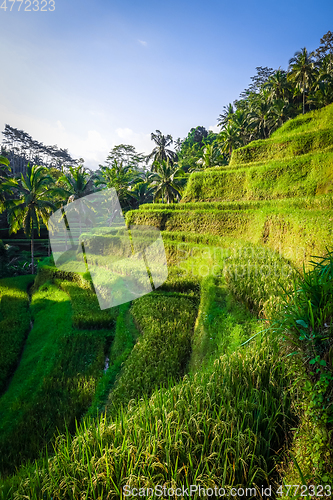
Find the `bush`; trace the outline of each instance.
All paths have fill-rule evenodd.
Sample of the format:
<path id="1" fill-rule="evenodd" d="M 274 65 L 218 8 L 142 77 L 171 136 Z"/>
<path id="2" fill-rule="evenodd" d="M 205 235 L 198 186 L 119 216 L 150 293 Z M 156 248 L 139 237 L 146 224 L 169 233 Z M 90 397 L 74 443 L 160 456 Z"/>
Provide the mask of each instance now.
<path id="1" fill-rule="evenodd" d="M 311 408 L 315 416 L 328 423 L 333 423 L 333 252 L 331 251 L 323 257 L 313 261 L 311 269 L 295 277 L 293 289 L 288 291 L 283 301 L 283 308 L 279 315 L 277 314 L 272 326 L 273 330 L 291 344 L 306 365 L 309 378 L 306 388 L 311 394 Z"/>

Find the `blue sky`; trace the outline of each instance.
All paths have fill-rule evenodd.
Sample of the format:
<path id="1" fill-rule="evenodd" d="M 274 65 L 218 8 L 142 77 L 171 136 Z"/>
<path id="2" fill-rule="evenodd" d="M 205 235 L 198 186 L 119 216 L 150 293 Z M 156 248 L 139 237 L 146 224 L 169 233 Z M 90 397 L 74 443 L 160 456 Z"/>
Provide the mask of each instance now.
<path id="1" fill-rule="evenodd" d="M 167 2 L 122 0 L 70 0 L 55 0 L 54 12 L 24 11 L 30 5 L 25 1 L 18 12 L 19 2 L 12 3 L 7 0 L 7 10 L 0 9 L 0 41 L 2 66 L 0 84 L 0 129 L 4 130 L 5 123 L 28 132 L 36 140 L 68 149 L 72 156 L 85 158 L 87 166 L 94 169 L 104 161 L 111 148 L 120 143 L 133 144 L 139 152 L 149 153 L 154 146 L 149 134 L 158 129 L 174 138 L 186 136 L 191 127 L 201 125 L 216 130 L 217 118 L 224 106 L 236 99 L 242 90 L 248 86 L 257 66 L 266 66 L 287 69 L 289 57 L 304 46 L 311 50 L 318 47 L 322 36 L 329 30 L 333 31 L 333 0 L 273 1 L 213 0 L 209 2 L 173 0 Z M 36 8 L 43 6 L 41 1 L 30 6 Z"/>

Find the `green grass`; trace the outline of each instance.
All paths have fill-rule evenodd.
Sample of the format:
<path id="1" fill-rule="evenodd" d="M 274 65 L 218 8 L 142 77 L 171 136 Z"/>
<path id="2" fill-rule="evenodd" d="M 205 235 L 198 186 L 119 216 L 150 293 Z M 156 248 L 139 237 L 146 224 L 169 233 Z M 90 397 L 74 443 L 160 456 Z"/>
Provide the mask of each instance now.
<path id="1" fill-rule="evenodd" d="M 169 378 L 177 378 L 183 375 L 190 355 L 191 347 L 191 338 L 197 311 L 192 299 L 179 296 L 165 295 L 161 293 L 151 293 L 136 300 L 131 308 L 131 312 L 138 327 L 142 333 L 125 363 L 120 375 L 114 387 L 109 396 L 109 407 L 114 413 L 120 405 L 127 405 L 131 399 L 151 394 L 154 388 L 164 382 Z"/>
<path id="2" fill-rule="evenodd" d="M 0 469 L 2 474 L 11 471 L 13 467 L 27 460 L 36 458 L 43 447 L 49 443 L 57 429 L 63 430 L 66 424 L 73 432 L 75 425 L 75 419 L 81 417 L 88 409 L 93 398 L 97 382 L 102 375 L 107 348 L 110 344 L 113 334 L 113 330 L 77 330 L 72 327 L 72 311 L 69 296 L 52 283 L 47 282 L 33 294 L 31 302 L 31 312 L 34 323 L 33 327 L 27 339 L 25 349 L 20 363 L 6 392 L 0 400 Z"/>
<path id="3" fill-rule="evenodd" d="M 207 241 L 207 245 L 212 245 L 219 248 L 233 247 L 236 239 L 254 244 L 260 244 L 279 253 L 288 260 L 292 261 L 295 266 L 301 269 L 304 262 L 310 260 L 311 256 L 324 254 L 326 247 L 331 244 L 333 237 L 333 208 L 327 210 L 319 208 L 306 210 L 286 206 L 283 211 L 278 204 L 274 206 L 264 206 L 260 210 L 224 211 L 215 210 L 181 211 L 177 210 L 165 211 L 162 215 L 158 211 L 140 210 L 131 212 L 129 217 L 132 223 L 154 225 L 162 230 L 169 261 L 176 264 L 182 246 L 176 247 L 182 243 Z M 178 242 L 175 246 L 172 241 Z M 172 231 L 175 235 L 171 236 Z"/>
<path id="4" fill-rule="evenodd" d="M 80 287 L 76 282 L 70 281 L 60 281 L 59 279 L 58 283 L 62 290 L 64 290 L 70 297 L 72 305 L 72 322 L 74 328 L 83 329 L 90 329 L 94 330 L 103 329 L 112 329 L 119 309 L 115 308 L 105 310 L 101 310 L 95 293 L 87 284 L 85 288 Z"/>
<path id="5" fill-rule="evenodd" d="M 303 197 L 275 199 L 226 201 L 220 202 L 194 202 L 171 204 L 165 204 L 163 205 L 154 203 L 141 205 L 139 210 L 158 211 L 191 210 L 198 210 L 202 211 L 209 210 L 249 210 L 270 208 L 285 211 L 297 208 L 305 210 L 309 209 L 324 210 L 333 208 L 333 194 L 327 194 L 327 195 Z M 130 220 L 132 212 L 127 212 L 126 217 Z"/>
<path id="6" fill-rule="evenodd" d="M 103 376 L 98 383 L 92 403 L 86 415 L 95 416 L 103 412 L 110 392 L 113 387 L 117 377 L 131 352 L 139 335 L 140 335 L 130 312 L 131 303 L 126 303 L 118 307 L 119 312 L 116 319 L 115 336 L 108 354 L 109 362 L 109 366 Z"/>
<path id="7" fill-rule="evenodd" d="M 297 425 L 298 405 L 304 402 L 307 420 L 311 415 L 313 388 L 307 383 L 304 362 L 310 360 L 317 404 L 330 408 L 319 396 L 331 396 L 331 330 L 325 325 L 332 320 L 331 274 L 327 273 L 318 280 L 305 278 L 306 290 L 302 300 L 296 297 L 289 318 L 283 297 L 283 289 L 292 295 L 292 285 L 296 270 L 313 254 L 323 255 L 332 241 L 332 127 L 333 105 L 288 122 L 267 141 L 259 141 L 235 151 L 230 166 L 191 175 L 184 200 L 205 200 L 197 203 L 146 206 L 127 214 L 127 224 L 150 224 L 162 230 L 168 262 L 178 265 L 169 269 L 168 279 L 160 288 L 130 304 L 124 304 L 111 314 L 99 313 L 88 276 L 57 271 L 50 266 L 41 268 L 36 281 L 32 307 L 35 323 L 32 333 L 33 346 L 46 348 L 43 374 L 34 357 L 34 389 L 25 368 L 26 353 L 8 391 L 0 401 L 0 426 L 2 422 L 5 440 L 0 442 L 0 457 L 7 455 L 4 470 L 12 470 L 8 453 L 17 454 L 19 458 L 34 458 L 52 436 L 57 425 L 62 433 L 54 444 L 54 456 L 48 456 L 45 449 L 36 464 L 28 464 L 0 484 L 0 499 L 52 500 L 120 498 L 122 486 L 145 487 L 197 484 L 207 487 L 257 487 L 257 493 L 246 498 L 258 498 L 261 485 L 276 484 L 281 460 L 287 458 L 292 429 Z M 314 445 L 314 453 L 305 452 L 297 438 L 293 446 L 298 463 L 306 470 L 306 480 L 325 480 L 323 476 L 312 476 L 306 461 L 316 460 L 317 473 L 328 469 L 327 434 L 317 432 L 319 427 L 308 425 L 313 431 L 300 432 L 308 448 Z M 116 239 L 104 236 L 91 241 L 91 250 L 106 257 L 113 252 Z M 303 359 L 298 343 L 296 355 L 286 340 L 293 334 L 308 337 L 312 348 L 305 349 Z M 278 335 L 275 328 L 267 329 L 269 319 L 282 313 L 284 336 Z M 285 467 L 286 478 L 299 482 L 303 479 L 294 475 Z M 79 419 L 89 407 L 88 416 L 75 429 L 75 418 Z M 325 352 L 314 344 L 325 334 Z M 106 355 L 111 359 L 109 369 L 102 374 Z M 85 318 L 86 309 L 92 309 L 91 317 Z M 316 299 L 322 303 L 315 315 Z M 8 443 L 14 442 L 14 449 L 8 452 Z M 125 264 L 120 271 L 126 274 L 128 270 Z M 15 395 L 15 387 L 25 393 Z"/>
<path id="8" fill-rule="evenodd" d="M 326 151 L 331 153 L 333 149 L 333 126 L 332 128 L 323 130 L 306 132 L 292 136 L 280 136 L 276 139 L 273 135 L 270 139 L 254 141 L 244 147 L 235 150 L 229 165 L 238 169 L 241 165 L 251 164 L 259 162 L 283 159 L 289 159 L 297 156 Z"/>
<path id="9" fill-rule="evenodd" d="M 28 286 L 34 281 L 35 276 L 26 276 L 2 279 L 0 281 L 0 395 L 4 390 L 10 377 L 14 372 L 27 335 L 30 329 L 29 297 L 27 291 Z"/>
<path id="10" fill-rule="evenodd" d="M 133 487 L 154 487 L 159 484 L 167 486 L 199 484 L 203 487 L 259 487 L 273 480 L 276 455 L 285 441 L 285 436 L 292 422 L 292 415 L 288 393 L 289 381 L 285 367 L 280 358 L 278 346 L 273 342 L 259 343 L 216 360 L 212 368 L 192 376 L 187 376 L 176 386 L 155 391 L 150 399 L 132 404 L 126 412 L 120 410 L 113 419 L 103 417 L 97 422 L 88 421 L 78 428 L 77 435 L 73 439 L 69 434 L 59 437 L 56 443 L 54 457 L 39 462 L 35 471 L 33 467 L 22 469 L 11 483 L 13 490 L 9 492 L 9 482 L 3 486 L 3 498 L 36 500 L 41 498 L 57 500 L 92 498 L 120 498 L 120 491 L 126 485 Z M 193 498 L 199 498 L 197 493 Z"/>
<path id="11" fill-rule="evenodd" d="M 183 202 L 204 201 L 228 201 L 269 199 L 310 196 L 332 192 L 332 176 L 333 152 L 318 152 L 287 159 L 274 159 L 261 163 L 235 169 L 223 170 L 210 170 L 191 174 L 185 190 L 183 198 Z"/>
<path id="12" fill-rule="evenodd" d="M 221 279 L 214 276 L 208 276 L 201 281 L 201 300 L 192 342 L 192 350 L 189 368 L 193 374 L 200 370 L 201 366 L 209 366 L 221 354 L 231 354 L 244 342 L 255 335 L 259 330 L 261 326 L 258 322 L 256 317 L 248 311 L 244 305 L 235 299 Z"/>
<path id="13" fill-rule="evenodd" d="M 236 167 L 242 164 L 264 161 L 268 161 L 274 159 L 289 158 L 317 151 L 332 150 L 333 142 L 333 106 L 330 105 L 320 110 L 313 111 L 303 116 L 301 115 L 294 119 L 288 121 L 281 127 L 274 132 L 269 139 L 253 141 L 246 146 L 233 151 L 230 166 Z"/>
<path id="14" fill-rule="evenodd" d="M 282 301 L 281 296 L 281 292 L 291 289 L 293 277 L 297 274 L 295 268 L 287 261 L 277 253 L 268 251 L 263 247 L 248 245 L 238 246 L 238 251 L 234 252 L 226 261 L 223 271 L 229 290 L 235 294 L 243 303 L 247 304 L 248 308 L 260 316 L 267 318 L 271 318 L 279 309 Z"/>
<path id="15" fill-rule="evenodd" d="M 202 172 L 192 173 L 187 183 L 182 201 L 188 202 L 199 201 L 227 201 L 268 199 L 310 196 L 332 192 L 333 178 L 332 172 L 333 158 L 333 129 L 332 124 L 333 104 L 321 110 L 309 113 L 304 117 L 299 117 L 288 122 L 273 134 L 269 139 L 251 142 L 247 146 L 234 150 L 228 167 L 208 169 Z"/>

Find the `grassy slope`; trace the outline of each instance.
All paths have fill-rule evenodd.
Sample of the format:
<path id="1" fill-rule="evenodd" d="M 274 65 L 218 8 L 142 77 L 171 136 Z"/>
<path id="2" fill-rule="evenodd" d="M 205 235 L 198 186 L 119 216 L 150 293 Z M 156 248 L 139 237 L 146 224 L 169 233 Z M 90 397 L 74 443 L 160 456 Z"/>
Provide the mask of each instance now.
<path id="1" fill-rule="evenodd" d="M 183 233 L 183 241 L 189 241 L 192 233 L 198 233 L 237 238 L 256 244 L 264 244 L 272 249 L 280 252 L 299 268 L 314 255 L 322 255 L 333 240 L 333 197 L 331 193 L 333 184 L 333 104 L 319 111 L 312 112 L 289 121 L 267 140 L 255 141 L 244 147 L 234 151 L 229 167 L 207 169 L 204 171 L 191 174 L 181 203 L 170 206 L 155 204 L 127 213 L 128 224 L 145 224 L 159 227 L 162 231 Z"/>
<path id="2" fill-rule="evenodd" d="M 292 266 L 275 252 L 254 243 L 279 244 L 284 254 L 288 256 L 288 245 L 295 252 L 300 244 L 321 254 L 324 249 L 314 241 L 318 231 L 318 215 L 322 239 L 329 241 L 330 225 L 326 224 L 332 199 L 326 196 L 323 202 L 309 197 L 309 209 L 299 200 L 292 200 L 293 213 L 289 213 L 290 204 L 282 200 L 266 203 L 250 202 L 244 211 L 241 200 L 229 205 L 229 210 L 209 210 L 210 206 L 182 211 L 175 207 L 168 211 L 144 210 L 129 214 L 129 222 L 136 223 L 159 221 L 159 227 L 169 230 L 164 235 L 169 262 L 181 261 L 181 265 L 160 294 L 160 303 L 164 308 L 164 314 L 160 314 L 156 292 L 136 301 L 132 309 L 139 326 L 144 330 L 143 339 L 128 358 L 110 395 L 118 392 L 126 396 L 118 402 L 127 404 L 130 397 L 143 398 L 142 402 L 132 401 L 127 410 L 116 409 L 104 420 L 84 423 L 73 440 L 69 435 L 58 440 L 54 458 L 40 460 L 35 471 L 33 467 L 23 468 L 15 478 L 3 484 L 3 498 L 23 499 L 25 494 L 32 500 L 40 499 L 42 490 L 49 499 L 106 498 L 110 492 L 119 498 L 119 490 L 123 485 L 142 486 L 192 484 L 228 486 L 272 483 L 276 478 L 273 471 L 277 451 L 283 448 L 294 419 L 289 390 L 296 372 L 288 372 L 287 360 L 281 360 L 281 346 L 271 338 L 267 342 L 259 336 L 241 348 L 241 341 L 258 332 L 258 325 L 249 310 L 266 317 L 279 308 L 278 280 L 286 289 L 291 286 Z M 200 281 L 201 297 L 188 368 L 193 371 L 175 386 L 150 394 L 156 382 L 166 382 L 165 377 L 159 378 L 159 369 L 163 369 L 164 358 L 159 359 L 157 352 L 164 348 L 172 365 L 177 354 L 168 349 L 172 341 L 172 335 L 167 336 L 163 345 L 161 333 L 172 317 L 178 330 L 190 334 L 175 306 L 177 294 L 186 294 L 194 276 Z M 186 316 L 194 304 L 190 297 L 182 296 L 181 301 Z M 133 373 L 146 378 L 146 383 L 132 387 Z M 151 346 L 154 356 L 149 356 L 145 350 L 137 356 L 140 345 Z M 308 131 L 303 121 L 296 126 L 288 125 L 290 130 Z M 176 371 L 165 371 L 166 376 L 181 374 L 180 365 L 176 359 Z M 239 306 L 229 291 L 244 301 L 247 308 Z M 235 236 L 253 241 L 249 244 L 232 241 Z M 290 259 L 299 264 L 305 259 L 302 254 Z M 323 469 L 318 464 L 318 474 Z M 212 245 L 218 250 L 215 255 Z"/>
<path id="3" fill-rule="evenodd" d="M 309 113 L 288 122 L 272 135 L 270 139 L 252 142 L 248 145 L 233 152 L 231 162 L 227 168 L 215 168 L 192 174 L 187 185 L 183 199 L 188 202 L 214 199 L 223 200 L 277 198 L 323 194 L 332 191 L 333 137 L 333 105 L 329 105 L 322 110 Z"/>
<path id="4" fill-rule="evenodd" d="M 86 307 L 90 304 L 78 301 L 73 314 L 69 295 L 55 284 L 49 281 L 43 284 L 32 296 L 30 309 L 34 324 L 28 337 L 22 358 L 7 390 L 0 400 L 0 463 L 2 472 L 9 470 L 22 461 L 37 457 L 41 448 L 51 439 L 57 427 L 64 430 L 64 423 L 72 429 L 75 417 L 80 417 L 90 404 L 104 365 L 105 349 L 114 333 L 110 327 L 114 320 L 108 311 L 108 330 L 102 329 L 106 324 L 99 324 L 100 317 L 95 318 L 95 330 L 80 330 L 73 327 L 79 307 Z M 95 296 L 91 294 L 90 306 L 94 307 L 93 301 L 97 301 Z M 17 280 L 26 281 L 25 276 Z"/>
<path id="5" fill-rule="evenodd" d="M 0 280 L 0 394 L 3 392 L 9 380 L 10 375 L 12 375 L 15 369 L 27 335 L 30 329 L 29 297 L 27 291 L 28 286 L 33 282 L 35 276 L 26 276 L 17 278 L 8 278 Z"/>

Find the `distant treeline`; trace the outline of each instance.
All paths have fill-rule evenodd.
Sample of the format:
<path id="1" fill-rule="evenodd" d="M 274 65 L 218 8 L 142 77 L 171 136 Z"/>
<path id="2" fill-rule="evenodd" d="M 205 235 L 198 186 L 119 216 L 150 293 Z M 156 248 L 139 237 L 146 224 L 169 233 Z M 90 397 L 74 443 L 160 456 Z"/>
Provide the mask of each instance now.
<path id="1" fill-rule="evenodd" d="M 4 137 L 1 149 L 1 154 L 7 157 L 10 161 L 11 171 L 14 176 L 21 173 L 25 174 L 28 163 L 61 169 L 64 166 L 70 166 L 77 165 L 80 161 L 82 164 L 82 159 L 78 160 L 72 158 L 67 149 L 59 149 L 57 145 L 47 146 L 42 143 L 35 140 L 26 132 L 10 126 L 6 123 L 5 129 L 2 133 Z"/>

